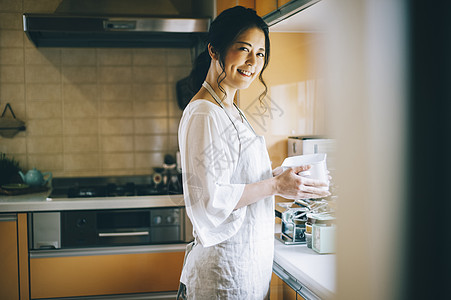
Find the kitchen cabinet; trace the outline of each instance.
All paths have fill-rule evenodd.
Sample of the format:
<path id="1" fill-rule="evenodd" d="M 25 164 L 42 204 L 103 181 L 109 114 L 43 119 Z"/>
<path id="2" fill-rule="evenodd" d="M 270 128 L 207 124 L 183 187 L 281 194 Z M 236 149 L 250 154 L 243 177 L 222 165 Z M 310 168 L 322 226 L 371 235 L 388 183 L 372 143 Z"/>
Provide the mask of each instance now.
<path id="1" fill-rule="evenodd" d="M 277 9 L 278 7 L 278 1 L 276 0 L 256 0 L 255 3 L 255 8 L 258 15 L 261 16 L 267 15 L 269 13 Z"/>
<path id="2" fill-rule="evenodd" d="M 141 253 L 109 254 L 102 254 L 105 250 L 98 249 L 90 251 L 67 251 L 52 250 L 36 254 L 32 253 L 30 257 L 30 265 L 31 295 L 32 299 L 63 297 L 71 297 L 95 295 L 123 294 L 177 291 L 185 252 L 163 252 Z M 60 253 L 55 255 L 51 253 Z"/>
<path id="3" fill-rule="evenodd" d="M 272 300 L 300 300 L 305 299 L 299 295 L 297 295 L 295 291 L 281 279 L 274 273 L 273 272 L 271 281 L 270 298 Z"/>
<path id="4" fill-rule="evenodd" d="M 218 15 L 223 11 L 226 9 L 233 7 L 237 5 L 243 6 L 249 8 L 251 8 L 255 9 L 255 1 L 253 0 L 238 0 L 234 1 L 226 0 L 217 0 L 216 3 L 216 7 L 217 15 Z"/>
<path id="5" fill-rule="evenodd" d="M 27 242 L 27 231 L 26 214 L 0 214 L 0 265 L 2 269 L 0 277 L 0 299 L 29 299 L 28 278 L 28 265 Z"/>

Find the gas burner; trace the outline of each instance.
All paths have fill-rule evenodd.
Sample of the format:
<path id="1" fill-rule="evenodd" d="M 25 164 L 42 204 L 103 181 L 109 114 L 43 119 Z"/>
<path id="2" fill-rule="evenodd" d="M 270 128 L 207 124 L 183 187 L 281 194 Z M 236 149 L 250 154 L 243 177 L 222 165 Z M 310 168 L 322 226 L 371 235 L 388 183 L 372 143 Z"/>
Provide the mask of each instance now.
<path id="1" fill-rule="evenodd" d="M 174 184 L 170 185 L 156 184 L 151 176 L 118 176 L 116 177 L 93 177 L 71 178 L 54 178 L 52 182 L 53 189 L 50 198 L 80 198 L 103 197 L 127 197 L 138 196 L 157 195 L 182 194 L 181 184 L 175 185 Z"/>

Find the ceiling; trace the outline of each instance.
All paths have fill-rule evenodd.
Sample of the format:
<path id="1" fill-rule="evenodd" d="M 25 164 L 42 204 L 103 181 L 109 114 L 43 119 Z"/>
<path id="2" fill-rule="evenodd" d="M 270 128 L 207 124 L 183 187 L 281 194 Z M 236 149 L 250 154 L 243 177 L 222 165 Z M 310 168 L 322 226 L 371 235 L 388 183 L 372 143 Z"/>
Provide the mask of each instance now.
<path id="1" fill-rule="evenodd" d="M 324 31 L 325 25 L 325 20 L 327 20 L 326 14 L 328 9 L 328 5 L 330 4 L 330 0 L 322 0 L 309 7 L 282 21 L 270 27 L 270 32 L 317 32 Z"/>

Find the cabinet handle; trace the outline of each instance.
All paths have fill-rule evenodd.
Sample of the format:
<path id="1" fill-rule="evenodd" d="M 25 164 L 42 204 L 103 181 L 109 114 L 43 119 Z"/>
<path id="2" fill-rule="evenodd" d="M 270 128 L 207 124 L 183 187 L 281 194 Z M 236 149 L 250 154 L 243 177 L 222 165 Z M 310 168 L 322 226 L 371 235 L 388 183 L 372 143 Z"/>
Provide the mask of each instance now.
<path id="1" fill-rule="evenodd" d="M 17 215 L 15 214 L 1 214 L 0 217 L 0 222 L 3 221 L 7 222 L 8 221 L 17 221 Z"/>
<path id="2" fill-rule="evenodd" d="M 98 233 L 98 236 L 101 237 L 112 237 L 129 236 L 142 236 L 149 235 L 149 231 L 142 231 L 140 232 L 121 232 L 103 233 Z"/>

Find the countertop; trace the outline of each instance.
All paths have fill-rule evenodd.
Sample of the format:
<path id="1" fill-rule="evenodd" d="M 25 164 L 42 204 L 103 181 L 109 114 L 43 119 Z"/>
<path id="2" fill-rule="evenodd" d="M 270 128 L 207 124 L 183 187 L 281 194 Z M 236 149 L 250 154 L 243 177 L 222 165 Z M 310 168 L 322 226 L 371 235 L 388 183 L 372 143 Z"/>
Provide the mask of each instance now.
<path id="1" fill-rule="evenodd" d="M 7 196 L 0 196 L 0 213 L 5 212 L 21 212 L 44 211 L 80 210 L 109 209 L 134 208 L 169 207 L 180 207 L 184 205 L 183 195 L 168 195 L 146 196 L 121 197 L 105 198 L 100 197 L 96 198 L 49 198 L 49 191 L 42 193 L 38 193 L 25 195 Z"/>
<path id="2" fill-rule="evenodd" d="M 302 285 L 301 295 L 312 296 L 307 298 L 330 299 L 334 297 L 335 291 L 335 254 L 319 254 L 309 248 L 304 244 L 298 245 L 286 245 L 275 238 L 274 268 L 276 272 L 277 264 L 283 270 L 282 274 L 277 274 L 286 282 L 295 279 L 298 285 Z"/>
<path id="3" fill-rule="evenodd" d="M 303 287 L 301 295 L 312 295 L 312 298 L 328 299 L 333 298 L 335 291 L 335 255 L 331 254 L 326 255 L 317 253 L 305 245 L 286 245 L 275 238 L 274 266 L 283 271 L 278 274 L 284 281 L 294 280 Z M 173 207 L 184 206 L 183 195 L 143 196 L 106 198 L 83 198 L 55 199 L 49 198 L 49 192 L 25 195 L 9 196 L 0 196 L 0 213 L 9 212 L 56 211 L 69 210 L 112 209 L 130 208 Z M 276 226 L 276 232 L 281 230 Z"/>

